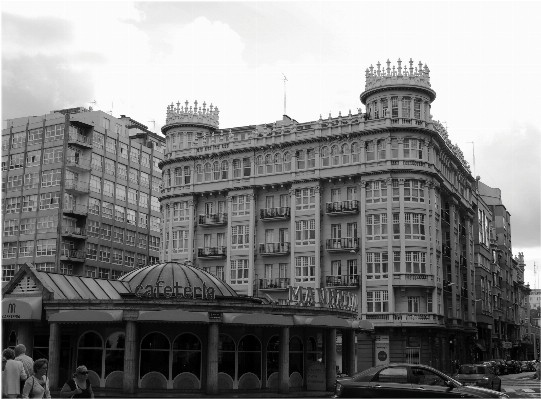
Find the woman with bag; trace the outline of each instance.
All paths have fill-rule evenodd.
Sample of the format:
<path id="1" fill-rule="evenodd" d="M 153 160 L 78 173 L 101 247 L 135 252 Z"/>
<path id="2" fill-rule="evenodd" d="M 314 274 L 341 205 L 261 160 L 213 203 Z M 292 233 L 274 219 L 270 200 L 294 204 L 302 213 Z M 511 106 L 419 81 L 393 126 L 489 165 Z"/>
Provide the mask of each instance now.
<path id="1" fill-rule="evenodd" d="M 33 367 L 34 374 L 26 380 L 23 390 L 22 394 L 22 398 L 46 398 L 50 399 L 51 397 L 49 387 L 49 382 L 47 376 L 48 367 L 48 363 L 47 359 L 39 359 L 34 362 Z"/>
<path id="2" fill-rule="evenodd" d="M 64 385 L 60 393 L 61 397 L 68 398 L 94 398 L 94 396 L 91 385 L 90 381 L 88 378 L 88 369 L 83 365 L 77 367 L 72 379 L 68 380 Z"/>

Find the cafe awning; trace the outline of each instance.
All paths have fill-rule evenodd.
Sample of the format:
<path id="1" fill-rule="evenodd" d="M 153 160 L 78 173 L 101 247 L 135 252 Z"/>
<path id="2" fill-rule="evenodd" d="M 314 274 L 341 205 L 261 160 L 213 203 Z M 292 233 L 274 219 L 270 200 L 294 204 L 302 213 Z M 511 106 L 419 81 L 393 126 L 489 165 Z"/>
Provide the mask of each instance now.
<path id="1" fill-rule="evenodd" d="M 49 318 L 48 322 L 71 323 L 84 323 L 107 322 L 121 322 L 123 317 L 123 310 L 61 310 L 60 312 L 52 314 Z"/>
<path id="2" fill-rule="evenodd" d="M 326 327 L 343 328 L 352 328 L 348 320 L 329 315 L 325 316 L 316 316 L 312 317 L 306 316 L 298 316 L 293 316 L 295 325 L 308 326 Z"/>
<path id="3" fill-rule="evenodd" d="M 292 326 L 294 325 L 293 321 L 290 317 L 272 314 L 258 313 L 223 313 L 223 322 L 233 324 L 255 325 L 274 326 Z"/>
<path id="4" fill-rule="evenodd" d="M 5 297 L 2 301 L 2 320 L 40 320 L 42 313 L 42 295 L 34 297 Z"/>
<path id="5" fill-rule="evenodd" d="M 374 330 L 374 326 L 373 325 L 370 321 L 366 320 L 348 320 L 348 324 L 349 323 L 351 328 L 356 329 L 373 331 Z"/>
<path id="6" fill-rule="evenodd" d="M 150 311 L 140 311 L 139 314 L 138 321 L 143 322 L 187 322 L 208 323 L 209 321 L 208 312 L 192 312 L 174 309 L 172 310 Z"/>

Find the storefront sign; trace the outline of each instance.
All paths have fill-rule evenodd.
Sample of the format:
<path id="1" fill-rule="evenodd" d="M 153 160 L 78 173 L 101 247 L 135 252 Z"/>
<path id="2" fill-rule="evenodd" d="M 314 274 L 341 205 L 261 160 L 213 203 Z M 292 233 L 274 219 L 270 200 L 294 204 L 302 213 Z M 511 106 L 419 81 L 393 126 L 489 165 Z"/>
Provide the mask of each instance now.
<path id="1" fill-rule="evenodd" d="M 389 352 L 389 335 L 376 335 L 375 344 L 375 348 L 376 360 L 375 365 L 378 366 L 382 365 L 386 365 L 390 363 Z"/>
<path id="2" fill-rule="evenodd" d="M 513 345 L 512 346 L 512 342 L 502 342 L 502 348 L 507 349 L 511 349 Z"/>
<path id="3" fill-rule="evenodd" d="M 224 315 L 220 312 L 210 312 L 208 313 L 209 321 L 212 322 L 222 322 L 222 315 Z"/>
<path id="4" fill-rule="evenodd" d="M 313 361 L 308 365 L 307 376 L 307 391 L 326 391 L 326 380 L 325 365 L 322 363 L 317 361 Z"/>
<path id="5" fill-rule="evenodd" d="M 294 287 L 288 286 L 289 294 L 288 300 L 290 304 L 294 305 L 326 307 L 352 311 L 356 311 L 358 307 L 358 302 L 357 295 L 346 291 L 327 288 L 313 288 Z"/>
<path id="6" fill-rule="evenodd" d="M 158 299 L 162 295 L 167 299 L 171 298 L 186 299 L 199 299 L 211 301 L 215 301 L 215 289 L 212 287 L 207 287 L 204 281 L 202 287 L 199 286 L 187 287 L 182 286 L 177 283 L 171 286 L 169 285 L 165 285 L 164 281 L 158 281 L 154 286 L 149 284 L 145 286 L 138 285 L 135 290 L 135 295 L 140 298 L 153 298 Z"/>
<path id="7" fill-rule="evenodd" d="M 9 319 L 14 320 L 39 320 L 41 316 L 41 297 L 28 297 L 19 299 L 11 298 L 4 298 L 2 301 L 2 319 L 7 320 Z"/>

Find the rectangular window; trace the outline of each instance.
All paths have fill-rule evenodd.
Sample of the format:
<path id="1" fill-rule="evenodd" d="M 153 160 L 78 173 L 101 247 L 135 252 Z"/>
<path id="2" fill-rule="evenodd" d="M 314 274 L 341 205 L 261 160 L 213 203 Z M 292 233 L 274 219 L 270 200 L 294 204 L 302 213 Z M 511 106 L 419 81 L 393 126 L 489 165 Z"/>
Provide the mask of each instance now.
<path id="1" fill-rule="evenodd" d="M 131 168 L 129 170 L 129 181 L 134 184 L 138 184 L 138 173 L 137 169 Z"/>
<path id="2" fill-rule="evenodd" d="M 116 183 L 116 200 L 119 201 L 125 202 L 126 200 L 126 186 Z"/>
<path id="3" fill-rule="evenodd" d="M 144 152 L 142 152 L 141 157 L 141 165 L 145 167 L 150 169 L 150 155 Z"/>
<path id="4" fill-rule="evenodd" d="M 29 130 L 28 135 L 28 146 L 32 145 L 41 144 L 43 135 L 43 128 L 39 128 L 35 129 Z"/>
<path id="5" fill-rule="evenodd" d="M 55 169 L 51 170 L 45 171 L 42 172 L 42 176 L 41 187 L 43 187 L 56 186 L 60 184 L 61 174 L 61 169 Z"/>
<path id="6" fill-rule="evenodd" d="M 106 140 L 106 152 L 117 155 L 116 154 L 116 140 L 113 138 L 107 137 Z"/>
<path id="7" fill-rule="evenodd" d="M 367 252 L 366 255 L 367 268 L 367 272 L 366 279 L 384 279 L 388 278 L 388 253 L 386 252 L 381 253 L 375 252 Z"/>
<path id="8" fill-rule="evenodd" d="M 188 243 L 189 237 L 188 230 L 180 230 L 176 231 L 173 231 L 172 238 L 172 252 L 175 253 L 187 253 L 188 251 Z"/>
<path id="9" fill-rule="evenodd" d="M 134 147 L 131 147 L 130 150 L 130 161 L 135 163 L 138 164 L 140 163 L 140 150 Z"/>
<path id="10" fill-rule="evenodd" d="M 243 172 L 244 177 L 249 177 L 251 174 L 251 165 L 250 158 L 244 158 L 243 161 L 243 168 L 244 174 Z"/>
<path id="11" fill-rule="evenodd" d="M 112 232 L 112 226 L 104 223 L 102 223 L 101 226 L 101 239 L 107 240 L 109 241 L 111 240 Z"/>
<path id="12" fill-rule="evenodd" d="M 95 193 L 100 194 L 101 192 L 101 178 L 100 178 L 97 176 L 91 175 L 90 178 L 90 191 Z"/>
<path id="13" fill-rule="evenodd" d="M 404 185 L 404 201 L 409 202 L 424 202 L 424 190 L 420 181 L 416 180 L 405 180 Z"/>
<path id="14" fill-rule="evenodd" d="M 103 194 L 110 197 L 114 197 L 114 193 L 115 183 L 111 181 L 107 180 L 103 180 Z"/>
<path id="15" fill-rule="evenodd" d="M 366 161 L 374 161 L 375 159 L 375 145 L 374 141 L 367 141 L 366 144 Z"/>
<path id="16" fill-rule="evenodd" d="M 140 212 L 139 211 L 138 218 L 138 226 L 141 228 L 148 228 L 148 214 Z"/>
<path id="17" fill-rule="evenodd" d="M 99 216 L 100 214 L 100 204 L 101 206 L 100 200 L 99 200 L 95 198 L 89 198 L 89 208 L 88 206 L 89 213 L 94 215 Z"/>
<path id="18" fill-rule="evenodd" d="M 119 143 L 119 155 L 121 158 L 128 159 L 128 148 L 127 144 L 120 142 Z"/>
<path id="19" fill-rule="evenodd" d="M 139 267 L 140 268 L 145 266 L 146 264 L 146 255 L 144 254 L 137 254 L 137 267 Z M 145 246 L 146 248 L 146 243 Z"/>
<path id="20" fill-rule="evenodd" d="M 188 204 L 187 200 L 182 202 L 178 202 L 174 203 L 173 208 L 173 221 L 179 221 L 188 220 L 189 218 L 189 211 Z"/>
<path id="21" fill-rule="evenodd" d="M 242 195 L 238 196 L 234 196 L 232 199 L 232 216 L 236 216 L 249 215 L 250 213 L 250 201 L 248 196 L 246 195 Z"/>
<path id="22" fill-rule="evenodd" d="M 86 277 L 95 278 L 97 277 L 97 269 L 96 267 L 88 266 L 86 268 Z"/>
<path id="23" fill-rule="evenodd" d="M 116 162 L 110 159 L 106 158 L 104 162 L 105 162 L 105 173 L 109 175 L 114 176 L 116 175 Z"/>
<path id="24" fill-rule="evenodd" d="M 123 250 L 115 248 L 113 248 L 112 253 L 112 262 L 113 264 L 122 265 L 123 263 Z"/>
<path id="25" fill-rule="evenodd" d="M 63 140 L 64 138 L 64 128 L 65 128 L 64 124 L 59 124 L 55 125 L 46 127 L 45 136 L 45 141 L 48 142 L 56 140 Z"/>
<path id="26" fill-rule="evenodd" d="M 387 184 L 383 181 L 370 181 L 372 182 L 367 182 L 366 187 L 366 203 L 382 203 L 387 202 Z"/>
<path id="27" fill-rule="evenodd" d="M 231 260 L 231 284 L 248 284 L 248 259 L 243 259 L 241 260 Z"/>
<path id="28" fill-rule="evenodd" d="M 296 237 L 295 245 L 315 245 L 315 219 L 311 219 L 309 220 L 301 220 L 295 222 L 296 228 L 296 232 L 295 239 Z"/>
<path id="29" fill-rule="evenodd" d="M 148 198 L 149 198 L 148 194 L 143 192 L 139 192 L 139 206 L 144 208 L 148 208 Z"/>
<path id="30" fill-rule="evenodd" d="M 56 163 L 62 162 L 63 154 L 63 147 L 57 147 L 53 148 L 48 148 L 44 150 L 43 159 L 43 164 L 47 164 Z"/>
<path id="31" fill-rule="evenodd" d="M 296 209 L 299 210 L 311 209 L 315 209 L 315 188 L 305 188 L 296 190 Z"/>
<path id="32" fill-rule="evenodd" d="M 401 259 L 401 253 L 398 251 L 394 251 L 393 254 L 393 269 L 394 273 L 400 273 L 401 269 L 400 265 Z"/>
<path id="33" fill-rule="evenodd" d="M 120 244 L 124 243 L 124 229 L 119 227 L 114 227 L 113 232 L 113 242 L 122 243 Z"/>
<path id="34" fill-rule="evenodd" d="M 36 245 L 36 256 L 48 256 L 55 255 L 56 253 L 56 240 L 52 239 L 46 239 L 44 240 L 37 240 Z"/>
<path id="35" fill-rule="evenodd" d="M 86 254 L 86 258 L 92 260 L 97 260 L 98 258 L 98 245 L 96 244 L 91 243 L 87 243 Z"/>
<path id="36" fill-rule="evenodd" d="M 406 251 L 406 273 L 426 274 L 426 252 L 422 252 Z"/>
<path id="37" fill-rule="evenodd" d="M 122 223 L 125 222 L 126 218 L 126 208 L 118 205 L 114 205 L 115 213 L 115 220 Z"/>
<path id="38" fill-rule="evenodd" d="M 371 240 L 383 240 L 387 239 L 387 214 L 376 214 L 372 215 L 366 215 L 366 239 L 370 241 Z"/>
<path id="39" fill-rule="evenodd" d="M 16 175 L 14 176 L 10 176 L 8 177 L 7 188 L 8 191 L 15 191 L 20 189 L 23 185 L 23 175 Z"/>
<path id="40" fill-rule="evenodd" d="M 158 217 L 151 216 L 150 219 L 150 230 L 160 232 L 160 218 Z"/>
<path id="41" fill-rule="evenodd" d="M 421 240 L 425 240 L 425 232 L 424 215 L 415 213 L 405 213 L 405 238 L 408 239 Z"/>
<path id="42" fill-rule="evenodd" d="M 392 182 L 392 201 L 394 202 L 398 202 L 400 201 L 400 197 L 399 182 L 397 179 L 393 179 Z"/>
<path id="43" fill-rule="evenodd" d="M 136 213 L 134 210 L 128 209 L 126 211 L 126 220 L 129 225 L 135 226 L 136 224 Z"/>
<path id="44" fill-rule="evenodd" d="M 56 215 L 50 215 L 46 216 L 38 217 L 37 222 L 37 231 L 38 233 L 42 233 L 55 232 L 56 229 L 58 224 L 58 216 Z"/>
<path id="45" fill-rule="evenodd" d="M 232 249 L 249 248 L 249 225 L 238 225 L 232 227 L 232 235 L 231 239 L 232 245 Z"/>
<path id="46" fill-rule="evenodd" d="M 139 249 L 145 249 L 147 248 L 148 236 L 147 234 L 139 233 L 137 235 L 138 245 L 137 245 Z"/>
<path id="47" fill-rule="evenodd" d="M 94 220 L 88 220 L 86 226 L 87 233 L 89 236 L 98 238 L 100 235 L 99 222 Z"/>
<path id="48" fill-rule="evenodd" d="M 24 165 L 24 153 L 18 153 L 20 154 L 16 154 L 10 155 L 10 162 L 9 169 L 12 170 L 22 168 Z"/>
<path id="49" fill-rule="evenodd" d="M 160 237 L 152 236 L 150 236 L 149 239 L 149 249 L 155 251 L 159 251 L 160 249 Z"/>
<path id="50" fill-rule="evenodd" d="M 5 200 L 6 204 L 6 214 L 13 213 L 19 213 L 21 208 L 21 197 L 11 197 L 13 198 L 8 198 Z M 26 196 L 22 198 L 26 198 L 35 197 L 34 202 L 37 197 L 37 195 L 33 196 Z M 34 204 L 33 209 L 29 210 L 30 211 L 34 211 L 36 210 L 35 205 L 35 201 Z M 22 212 L 25 212 L 24 208 Z"/>
<path id="51" fill-rule="evenodd" d="M 19 219 L 12 219 L 8 220 L 4 220 L 4 236 L 14 236 L 19 234 Z"/>
<path id="52" fill-rule="evenodd" d="M 34 246 L 35 242 L 33 240 L 29 241 L 20 241 L 19 244 L 19 257 L 32 257 L 34 254 Z"/>
<path id="53" fill-rule="evenodd" d="M 126 267 L 133 268 L 135 265 L 135 253 L 130 251 L 126 251 L 124 254 L 124 264 Z"/>
<path id="54" fill-rule="evenodd" d="M 408 296 L 408 312 L 411 313 L 419 313 L 420 311 L 420 297 L 418 296 Z"/>
<path id="55" fill-rule="evenodd" d="M 17 242 L 4 242 L 3 245 L 3 253 L 2 258 L 5 259 L 12 259 L 17 257 L 17 251 L 18 249 Z"/>
<path id="56" fill-rule="evenodd" d="M 375 313 L 388 312 L 388 291 L 368 291 L 367 294 L 367 313 Z"/>
<path id="57" fill-rule="evenodd" d="M 53 192 L 52 193 L 48 193 L 40 194 L 40 199 L 39 208 L 40 210 L 51 209 L 55 209 L 59 207 L 60 192 Z"/>
<path id="58" fill-rule="evenodd" d="M 300 256 L 295 258 L 295 282 L 299 283 L 302 282 L 311 282 L 315 281 L 315 256 Z"/>
<path id="59" fill-rule="evenodd" d="M 409 159 L 422 159 L 422 152 L 421 141 L 416 139 L 404 139 L 403 149 L 404 153 L 404 158 Z"/>
<path id="60" fill-rule="evenodd" d="M 39 175 L 38 171 L 33 173 L 28 173 L 24 175 L 24 188 L 25 190 L 37 188 L 39 183 Z"/>
<path id="61" fill-rule="evenodd" d="M 117 177 L 120 179 L 127 180 L 127 169 L 126 165 L 120 164 L 120 162 L 117 166 Z"/>
<path id="62" fill-rule="evenodd" d="M 20 234 L 23 235 L 35 234 L 36 222 L 36 218 L 25 218 L 20 220 Z"/>

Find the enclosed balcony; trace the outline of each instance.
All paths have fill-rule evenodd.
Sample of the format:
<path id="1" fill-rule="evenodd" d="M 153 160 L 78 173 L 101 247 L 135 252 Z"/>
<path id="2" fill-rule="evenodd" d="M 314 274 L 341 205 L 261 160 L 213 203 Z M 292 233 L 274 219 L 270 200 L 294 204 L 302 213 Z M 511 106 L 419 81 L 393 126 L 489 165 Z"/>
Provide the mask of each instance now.
<path id="1" fill-rule="evenodd" d="M 227 225 L 227 214 L 225 213 L 215 213 L 211 214 L 203 214 L 199 215 L 198 222 L 199 225 L 203 227 L 220 226 Z"/>
<path id="2" fill-rule="evenodd" d="M 77 238 L 82 239 L 86 239 L 87 235 L 86 231 L 84 228 L 76 227 L 69 227 L 67 226 L 62 228 L 62 230 L 61 235 L 65 237 Z"/>
<path id="3" fill-rule="evenodd" d="M 63 211 L 64 214 L 70 214 L 78 216 L 84 216 L 88 215 L 88 208 L 86 205 L 74 204 L 68 204 L 64 206 Z"/>
<path id="4" fill-rule="evenodd" d="M 264 278 L 262 279 L 256 279 L 257 288 L 261 290 L 283 290 L 287 289 L 290 284 L 290 278 Z"/>
<path id="5" fill-rule="evenodd" d="M 80 262 L 84 262 L 86 257 L 86 251 L 78 250 L 65 249 L 61 249 L 61 260 L 65 261 L 66 260 Z"/>
<path id="6" fill-rule="evenodd" d="M 71 170 L 79 172 L 80 171 L 88 171 L 91 169 L 91 165 L 90 160 L 84 159 L 80 157 L 71 156 L 66 158 L 66 167 L 67 167 Z"/>
<path id="7" fill-rule="evenodd" d="M 355 214 L 359 212 L 359 206 L 357 200 L 346 200 L 348 201 L 334 202 L 330 202 L 326 203 L 326 213 L 329 215 L 338 215 Z"/>
<path id="8" fill-rule="evenodd" d="M 443 244 L 442 247 L 442 255 L 445 257 L 450 258 L 451 256 L 451 250 L 450 246 Z"/>
<path id="9" fill-rule="evenodd" d="M 326 248 L 328 252 L 342 252 L 357 251 L 359 248 L 359 238 L 333 238 L 326 240 Z"/>
<path id="10" fill-rule="evenodd" d="M 198 248 L 198 257 L 202 259 L 222 259 L 227 257 L 227 247 L 223 246 L 218 246 L 220 247 L 210 247 Z"/>
<path id="11" fill-rule="evenodd" d="M 89 193 L 89 186 L 88 182 L 81 182 L 77 180 L 71 179 L 69 179 L 65 181 L 65 191 L 69 193 L 76 194 L 80 194 Z"/>
<path id="12" fill-rule="evenodd" d="M 358 288 L 359 286 L 359 275 L 332 275 L 330 276 L 326 276 L 326 286 L 329 287 Z"/>
<path id="13" fill-rule="evenodd" d="M 85 148 L 91 148 L 93 147 L 92 142 L 92 138 L 81 134 L 76 132 L 70 128 L 70 132 L 68 138 L 68 144 L 74 145 Z"/>
<path id="14" fill-rule="evenodd" d="M 282 220 L 286 220 L 290 219 L 290 207 L 279 207 L 277 208 L 268 208 L 260 210 L 260 219 L 265 221 Z"/>
<path id="15" fill-rule="evenodd" d="M 435 281 L 434 276 L 430 274 L 416 273 L 395 273 L 393 276 L 393 286 L 398 287 L 435 287 Z"/>
<path id="16" fill-rule="evenodd" d="M 290 253 L 290 242 L 279 242 L 277 243 L 259 243 L 259 253 L 263 256 L 287 255 Z"/>
<path id="17" fill-rule="evenodd" d="M 449 212 L 442 209 L 441 212 L 441 217 L 444 222 L 448 225 L 450 224 L 450 217 Z"/>

